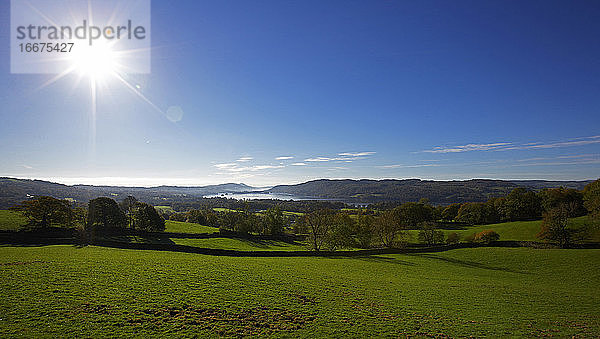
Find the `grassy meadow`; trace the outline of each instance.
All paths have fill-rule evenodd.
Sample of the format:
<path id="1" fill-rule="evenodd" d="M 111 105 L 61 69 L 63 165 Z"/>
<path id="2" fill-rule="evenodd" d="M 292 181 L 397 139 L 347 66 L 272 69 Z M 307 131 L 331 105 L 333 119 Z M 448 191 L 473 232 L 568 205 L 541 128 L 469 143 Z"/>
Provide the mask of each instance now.
<path id="1" fill-rule="evenodd" d="M 220 229 L 216 228 L 193 223 L 182 222 L 167 220 L 165 224 L 165 232 L 182 233 L 194 234 L 211 233 L 218 233 Z"/>
<path id="2" fill-rule="evenodd" d="M 244 336 L 305 337 L 434 336 L 571 336 L 600 337 L 600 294 L 596 293 L 600 280 L 600 250 L 574 250 L 515 248 L 482 248 L 460 249 L 437 253 L 380 255 L 346 258 L 304 257 L 230 257 L 160 251 L 128 250 L 92 246 L 80 247 L 69 245 L 43 246 L 4 246 L 0 247 L 0 337 L 43 337 L 166 336 L 189 337 Z M 298 251 L 307 249 L 303 242 L 216 237 L 195 239 L 191 238 L 119 236 L 118 241 L 171 243 L 205 248 L 247 251 L 268 250 Z M 486 229 L 493 229 L 501 235 L 501 240 L 535 240 L 541 221 L 527 221 L 468 227 L 458 230 L 444 230 L 465 236 Z M 215 233 L 218 229 L 191 223 L 167 221 L 166 232 L 194 234 Z M 6 230 L 18 229 L 26 222 L 19 214 L 0 210 L 0 228 Z M 576 218 L 571 221 L 580 227 L 588 221 L 584 218 Z"/>
<path id="3" fill-rule="evenodd" d="M 600 335 L 600 296 L 597 292 L 600 274 L 596 268 L 600 255 L 600 250 L 550 250 L 491 248 L 463 249 L 433 254 L 372 256 L 359 258 L 257 258 L 219 257 L 181 253 L 111 249 L 91 246 L 81 248 L 61 245 L 40 247 L 0 247 L 0 331 L 3 337 L 26 336 L 30 337 L 169 336 L 189 336 L 256 335 L 314 337 L 327 336 L 401 336 L 406 334 L 422 336 L 529 336 L 546 335 L 591 337 Z"/>
<path id="4" fill-rule="evenodd" d="M 8 210 L 0 210 L 0 230 L 19 230 L 25 227 L 27 223 L 27 219 L 19 213 Z"/>

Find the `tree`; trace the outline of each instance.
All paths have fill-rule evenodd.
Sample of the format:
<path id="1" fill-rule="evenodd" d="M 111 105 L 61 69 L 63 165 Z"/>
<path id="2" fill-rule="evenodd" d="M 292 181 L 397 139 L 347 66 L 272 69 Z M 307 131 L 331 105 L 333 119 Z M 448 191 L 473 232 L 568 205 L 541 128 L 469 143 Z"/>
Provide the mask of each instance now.
<path id="1" fill-rule="evenodd" d="M 312 250 L 316 251 L 320 251 L 323 247 L 327 239 L 332 222 L 333 216 L 334 215 L 332 211 L 327 209 L 320 209 L 304 215 L 303 221 L 307 228 L 309 236 L 308 237 L 308 245 Z"/>
<path id="2" fill-rule="evenodd" d="M 599 179 L 585 186 L 583 191 L 583 195 L 584 205 L 591 215 L 597 218 L 600 218 L 600 179 Z"/>
<path id="3" fill-rule="evenodd" d="M 542 211 L 540 197 L 534 193 L 536 192 L 528 191 L 523 187 L 519 187 L 512 190 L 506 197 L 504 201 L 504 208 L 501 214 L 501 219 L 512 221 L 525 220 L 531 220 L 539 218 Z"/>
<path id="4" fill-rule="evenodd" d="M 181 222 L 185 222 L 187 219 L 187 214 L 182 212 L 177 212 L 175 213 L 174 213 L 169 216 L 169 220 Z"/>
<path id="5" fill-rule="evenodd" d="M 204 213 L 200 210 L 191 210 L 186 213 L 186 222 L 191 223 L 196 223 L 202 225 L 206 225 L 207 223 L 206 217 L 205 217 Z"/>
<path id="6" fill-rule="evenodd" d="M 152 232 L 164 231 L 165 227 L 165 221 L 159 214 L 154 207 L 148 204 L 141 202 L 136 202 L 132 207 L 132 215 L 134 222 L 135 228 L 140 230 Z"/>
<path id="7" fill-rule="evenodd" d="M 567 212 L 569 217 L 578 217 L 586 214 L 586 209 L 584 206 L 584 200 L 582 192 L 574 189 L 570 189 L 562 187 L 554 188 L 542 190 L 539 194 L 541 199 L 541 203 L 544 211 L 548 211 L 560 207 L 560 206 L 567 207 Z"/>
<path id="8" fill-rule="evenodd" d="M 558 243 L 559 246 L 563 248 L 569 246 L 575 239 L 583 238 L 584 234 L 581 230 L 575 230 L 569 226 L 569 209 L 566 205 L 561 205 L 544 213 L 544 215 L 540 231 L 536 236 L 541 239 Z"/>
<path id="9" fill-rule="evenodd" d="M 475 224 L 486 224 L 494 222 L 494 214 L 493 207 L 485 203 L 463 203 L 460 208 L 456 220 L 462 222 L 474 225 Z"/>
<path id="10" fill-rule="evenodd" d="M 331 224 L 325 238 L 325 244 L 328 249 L 333 251 L 339 248 L 349 248 L 354 246 L 354 240 L 355 222 L 347 213 L 336 213 L 331 219 Z"/>
<path id="11" fill-rule="evenodd" d="M 87 227 L 92 228 L 101 228 L 105 229 L 114 228 L 125 228 L 127 225 L 127 218 L 116 202 L 112 199 L 105 197 L 100 197 L 95 199 L 90 200 L 88 204 L 88 216 Z"/>
<path id="12" fill-rule="evenodd" d="M 283 234 L 288 221 L 279 207 L 275 206 L 270 208 L 263 214 L 262 219 L 263 225 L 262 229 L 262 233 L 272 235 L 279 235 Z"/>
<path id="13" fill-rule="evenodd" d="M 491 230 L 485 230 L 478 233 L 474 236 L 474 241 L 479 242 L 485 243 L 486 244 L 490 244 L 491 242 L 498 241 L 500 237 L 495 231 Z"/>
<path id="14" fill-rule="evenodd" d="M 88 213 L 87 208 L 83 207 L 77 207 L 73 209 L 73 223 L 74 223 L 76 227 L 81 228 L 85 228 L 85 227 L 87 220 L 87 215 Z"/>
<path id="15" fill-rule="evenodd" d="M 442 212 L 441 216 L 442 220 L 449 221 L 453 221 L 457 217 L 461 204 L 457 203 L 455 203 L 446 207 Z"/>
<path id="16" fill-rule="evenodd" d="M 219 218 L 217 214 L 211 209 L 204 209 L 203 214 L 206 220 L 206 225 L 212 227 L 218 227 L 219 225 Z"/>
<path id="17" fill-rule="evenodd" d="M 356 236 L 356 240 L 358 244 L 361 248 L 370 248 L 374 234 L 374 216 L 367 211 L 364 211 L 361 209 L 358 214 L 357 219 L 355 226 L 356 228 L 355 232 Z"/>
<path id="18" fill-rule="evenodd" d="M 119 207 L 123 212 L 126 216 L 128 221 L 128 225 L 130 228 L 134 228 L 133 211 L 134 205 L 139 201 L 134 197 L 130 195 L 123 200 L 120 204 L 119 202 Z"/>
<path id="19" fill-rule="evenodd" d="M 421 223 L 424 222 L 433 220 L 433 207 L 432 207 L 426 203 L 426 200 L 422 200 L 422 201 L 418 203 L 412 202 L 405 203 L 400 206 L 396 208 L 400 223 L 405 227 L 415 227 Z"/>
<path id="20" fill-rule="evenodd" d="M 376 218 L 373 225 L 375 233 L 383 246 L 390 248 L 394 247 L 396 244 L 396 238 L 403 228 L 400 222 L 400 219 L 398 215 L 399 211 L 396 209 L 392 210 L 387 210 L 378 216 Z"/>
<path id="21" fill-rule="evenodd" d="M 418 240 L 429 245 L 433 245 L 441 243 L 444 241 L 444 234 L 441 230 L 437 229 L 436 224 L 432 222 L 423 222 L 421 225 L 421 229 L 418 235 Z"/>
<path id="22" fill-rule="evenodd" d="M 68 201 L 62 200 L 47 196 L 41 196 L 35 199 L 22 201 L 21 203 L 11 208 L 11 210 L 20 212 L 28 219 L 29 225 L 35 228 L 47 228 L 52 226 L 52 224 L 60 224 L 63 226 L 70 226 L 73 218 L 73 212 Z"/>

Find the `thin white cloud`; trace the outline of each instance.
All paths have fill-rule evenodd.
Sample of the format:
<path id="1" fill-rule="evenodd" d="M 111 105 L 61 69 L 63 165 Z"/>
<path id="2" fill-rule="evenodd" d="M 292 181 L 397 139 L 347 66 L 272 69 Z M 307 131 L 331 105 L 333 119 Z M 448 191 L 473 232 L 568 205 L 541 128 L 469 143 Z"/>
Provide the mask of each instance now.
<path id="1" fill-rule="evenodd" d="M 351 152 L 347 152 L 345 153 L 341 153 L 337 154 L 340 156 L 347 157 L 360 157 L 372 155 L 376 153 L 377 152 L 354 152 L 356 153 Z"/>
<path id="2" fill-rule="evenodd" d="M 247 162 L 253 160 L 253 157 L 245 156 L 246 157 L 242 157 L 236 160 L 238 162 Z"/>
<path id="3" fill-rule="evenodd" d="M 24 164 L 20 166 L 24 168 L 27 169 L 34 169 L 34 167 Z"/>
<path id="4" fill-rule="evenodd" d="M 270 169 L 284 168 L 286 166 L 280 165 L 256 165 L 258 166 L 253 166 L 248 169 L 251 171 L 257 171 L 261 170 Z"/>
<path id="5" fill-rule="evenodd" d="M 313 158 L 309 158 L 304 160 L 304 161 L 309 162 L 324 162 L 333 161 L 334 159 L 335 158 L 323 157 L 315 157 Z"/>
<path id="6" fill-rule="evenodd" d="M 377 152 L 356 152 L 354 153 L 348 152 L 344 153 L 339 153 L 338 156 L 334 157 L 318 156 L 304 159 L 305 162 L 322 162 L 339 161 L 348 163 L 356 160 L 360 160 L 365 158 L 376 153 Z"/>
<path id="7" fill-rule="evenodd" d="M 289 160 L 295 158 L 292 156 L 281 156 L 274 159 L 278 160 Z"/>
<path id="8" fill-rule="evenodd" d="M 476 151 L 498 151 L 521 150 L 549 149 L 567 147 L 581 146 L 595 144 L 600 144 L 600 135 L 597 136 L 581 137 L 559 142 L 533 142 L 520 144 L 509 142 L 501 142 L 481 144 L 472 144 L 452 146 L 437 146 L 432 149 L 421 151 L 425 153 L 454 153 Z"/>
<path id="9" fill-rule="evenodd" d="M 265 165 L 245 166 L 241 166 L 236 163 L 226 163 L 222 164 L 217 164 L 213 166 L 221 170 L 234 173 L 245 172 L 252 172 L 259 171 L 267 169 L 274 169 L 286 167 L 283 165 Z"/>
<path id="10" fill-rule="evenodd" d="M 430 167 L 438 167 L 441 165 L 437 164 L 417 164 L 413 165 L 397 164 L 392 164 L 394 165 L 389 165 L 377 166 L 380 168 L 390 169 L 401 168 L 411 168 Z"/>
<path id="11" fill-rule="evenodd" d="M 298 162 L 296 163 L 292 163 L 291 166 L 306 166 L 307 164 L 302 162 Z"/>
<path id="12" fill-rule="evenodd" d="M 224 169 L 237 167 L 239 165 L 235 163 L 222 163 L 220 164 L 215 164 L 214 166 L 220 169 Z"/>
<path id="13" fill-rule="evenodd" d="M 512 167 L 516 167 L 539 166 L 555 166 L 576 165 L 599 164 L 600 164 L 600 159 L 583 159 L 583 160 L 556 162 L 537 162 L 527 163 L 513 164 L 509 165 Z"/>
<path id="14" fill-rule="evenodd" d="M 478 144 L 474 144 L 460 145 L 448 147 L 439 146 L 432 149 L 423 151 L 423 152 L 428 153 L 453 153 L 475 151 L 479 151 L 496 150 L 500 148 L 509 146 L 514 144 L 507 142 L 497 142 L 499 143 Z"/>

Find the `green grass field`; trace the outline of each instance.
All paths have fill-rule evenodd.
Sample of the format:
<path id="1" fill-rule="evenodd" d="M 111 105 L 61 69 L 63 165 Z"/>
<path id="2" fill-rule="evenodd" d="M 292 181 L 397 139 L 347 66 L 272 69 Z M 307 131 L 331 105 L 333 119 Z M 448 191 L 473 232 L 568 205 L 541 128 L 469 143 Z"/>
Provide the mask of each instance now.
<path id="1" fill-rule="evenodd" d="M 500 235 L 500 240 L 534 241 L 540 241 L 535 235 L 540 232 L 541 220 L 537 220 L 535 221 L 521 221 L 484 225 L 478 225 L 459 230 L 445 230 L 445 234 L 456 232 L 462 238 L 471 234 L 480 232 L 484 230 L 493 230 Z M 586 215 L 582 217 L 574 218 L 570 220 L 572 227 L 580 228 L 591 222 Z M 592 225 L 590 241 L 600 241 L 600 237 L 597 231 L 598 225 Z"/>
<path id="2" fill-rule="evenodd" d="M 175 244 L 214 249 L 223 249 L 243 251 L 302 251 L 308 249 L 301 243 L 287 243 L 282 241 L 272 240 L 252 240 L 237 238 L 220 238 L 198 239 L 192 239 L 170 238 Z"/>
<path id="3" fill-rule="evenodd" d="M 26 226 L 28 220 L 19 213 L 8 210 L 0 210 L 0 230 L 17 230 L 21 229 Z"/>
<path id="4" fill-rule="evenodd" d="M 215 233 L 220 232 L 218 228 L 211 227 L 193 223 L 182 222 L 167 220 L 165 227 L 165 232 L 184 233 L 198 234 L 203 233 Z"/>
<path id="5" fill-rule="evenodd" d="M 151 251 L 122 250 L 96 247 L 79 248 L 65 245 L 40 247 L 0 247 L 0 332 L 3 337 L 25 336 L 30 337 L 177 336 L 266 335 L 302 337 L 343 336 L 359 337 L 416 335 L 421 336 L 533 336 L 544 335 L 593 337 L 600 335 L 600 296 L 596 288 L 600 283 L 600 272 L 596 268 L 600 258 L 600 250 L 548 250 L 492 248 L 465 249 L 433 254 L 375 256 L 360 258 L 243 258 Z"/>

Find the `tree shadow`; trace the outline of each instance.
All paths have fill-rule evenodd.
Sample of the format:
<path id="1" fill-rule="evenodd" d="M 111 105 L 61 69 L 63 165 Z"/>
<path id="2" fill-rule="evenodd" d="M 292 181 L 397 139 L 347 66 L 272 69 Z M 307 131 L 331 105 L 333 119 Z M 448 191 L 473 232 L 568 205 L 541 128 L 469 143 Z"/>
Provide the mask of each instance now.
<path id="1" fill-rule="evenodd" d="M 111 236 L 107 237 L 102 237 L 101 240 L 117 241 L 127 243 L 131 243 L 154 244 L 175 244 L 175 242 L 166 236 Z"/>
<path id="2" fill-rule="evenodd" d="M 260 248 L 264 248 L 262 249 L 269 248 L 275 246 L 281 247 L 283 244 L 293 246 L 302 246 L 303 244 L 291 239 L 276 239 L 278 240 L 269 239 L 245 238 L 234 238 L 243 242 L 248 245 L 253 247 Z"/>
<path id="3" fill-rule="evenodd" d="M 355 259 L 364 261 L 382 263 L 388 263 L 400 265 L 410 266 L 414 266 L 417 264 L 410 262 L 406 261 L 395 258 L 386 257 L 374 255 L 370 255 L 366 256 L 360 256 L 354 257 Z"/>
<path id="4" fill-rule="evenodd" d="M 477 268 L 496 271 L 500 271 L 512 273 L 523 274 L 530 274 L 532 273 L 509 269 L 511 268 L 493 266 L 485 264 L 478 262 L 445 257 L 434 254 L 408 254 L 406 255 L 414 256 L 441 261 L 452 264 L 458 266 L 472 268 Z"/>

